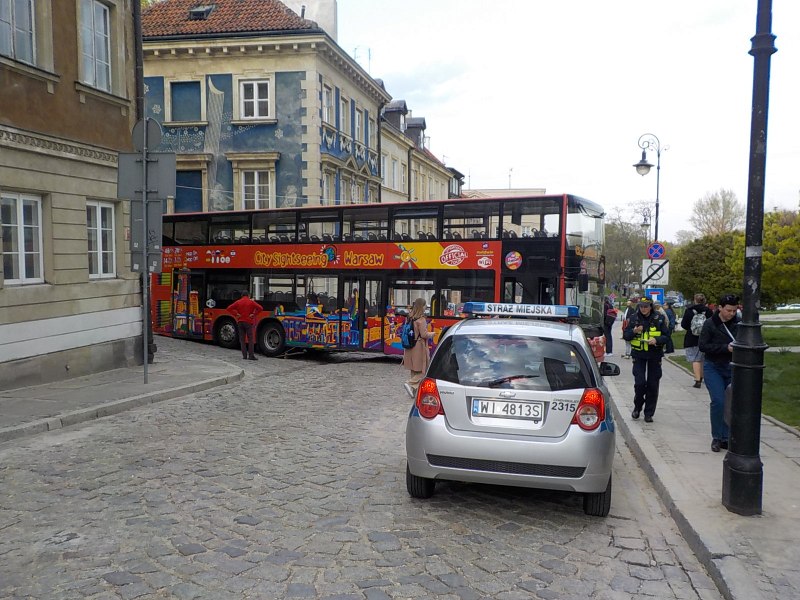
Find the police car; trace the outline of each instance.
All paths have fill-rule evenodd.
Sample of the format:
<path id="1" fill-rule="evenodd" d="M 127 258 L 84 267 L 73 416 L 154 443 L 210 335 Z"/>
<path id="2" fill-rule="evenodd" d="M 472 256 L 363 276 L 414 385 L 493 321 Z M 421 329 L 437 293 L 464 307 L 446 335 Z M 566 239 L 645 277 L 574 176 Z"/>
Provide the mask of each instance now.
<path id="1" fill-rule="evenodd" d="M 577 324 L 578 306 L 561 306 L 482 303 L 466 303 L 463 310 L 468 317 L 449 328 L 440 341 L 425 377 L 419 384 L 406 427 L 407 489 L 412 498 L 429 498 L 434 493 L 436 481 L 447 480 L 582 492 L 584 513 L 604 517 L 610 511 L 615 434 L 610 395 L 602 377 L 620 374 L 617 364 L 595 362 L 582 328 Z"/>

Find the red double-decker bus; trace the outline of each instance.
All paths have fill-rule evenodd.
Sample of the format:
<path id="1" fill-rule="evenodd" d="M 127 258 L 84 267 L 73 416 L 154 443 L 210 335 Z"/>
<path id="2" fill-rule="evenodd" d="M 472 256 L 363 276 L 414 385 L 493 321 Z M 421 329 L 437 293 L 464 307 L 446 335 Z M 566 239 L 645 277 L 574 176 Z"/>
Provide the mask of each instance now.
<path id="1" fill-rule="evenodd" d="M 467 301 L 577 305 L 589 339 L 602 337 L 604 212 L 598 204 L 572 195 L 337 206 L 228 212 L 171 214 L 164 216 L 162 274 L 152 276 L 151 307 L 154 332 L 164 335 L 210 341 L 229 348 L 238 348 L 238 334 L 234 319 L 226 310 L 245 289 L 263 308 L 257 323 L 258 349 L 271 357 L 295 348 L 403 353 L 397 331 L 416 297 L 427 300 L 435 345 L 442 330 L 459 319 L 461 306 Z"/>

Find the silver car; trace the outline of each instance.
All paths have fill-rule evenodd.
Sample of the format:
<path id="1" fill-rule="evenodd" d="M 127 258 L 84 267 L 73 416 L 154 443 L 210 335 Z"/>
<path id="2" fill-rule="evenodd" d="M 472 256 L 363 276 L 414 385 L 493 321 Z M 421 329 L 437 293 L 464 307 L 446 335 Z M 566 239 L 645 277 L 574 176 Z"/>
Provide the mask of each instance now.
<path id="1" fill-rule="evenodd" d="M 620 374 L 617 364 L 595 362 L 584 332 L 577 324 L 540 319 L 541 315 L 562 319 L 577 312 L 577 307 L 549 307 L 472 303 L 465 306 L 465 312 L 484 315 L 527 314 L 536 318 L 468 318 L 450 327 L 440 341 L 425 377 L 418 387 L 406 427 L 407 489 L 412 497 L 427 498 L 433 495 L 437 479 L 582 492 L 585 514 L 605 517 L 610 511 L 615 434 L 610 395 L 601 377 Z"/>

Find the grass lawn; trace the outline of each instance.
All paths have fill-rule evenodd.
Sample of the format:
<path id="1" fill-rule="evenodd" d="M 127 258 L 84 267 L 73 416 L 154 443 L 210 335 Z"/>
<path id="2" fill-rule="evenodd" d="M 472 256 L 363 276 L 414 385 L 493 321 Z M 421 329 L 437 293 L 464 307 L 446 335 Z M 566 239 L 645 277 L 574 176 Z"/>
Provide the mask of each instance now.
<path id="1" fill-rule="evenodd" d="M 779 348 L 795 346 L 800 346 L 800 328 L 777 327 L 769 326 L 773 324 L 767 323 L 766 328 L 762 322 L 761 334 L 767 344 L 772 348 Z M 676 349 L 682 349 L 685 332 L 682 330 L 673 333 L 673 341 Z M 780 322 L 779 325 L 783 326 L 792 323 Z"/>
<path id="2" fill-rule="evenodd" d="M 800 378 L 800 353 L 778 352 L 765 352 L 764 357 L 765 367 L 762 391 L 762 413 L 770 416 L 793 427 L 800 428 L 800 393 L 795 382 Z M 669 360 L 687 370 L 691 375 L 691 368 L 683 355 L 675 354 L 669 356 Z M 796 343 L 791 345 L 800 345 Z"/>

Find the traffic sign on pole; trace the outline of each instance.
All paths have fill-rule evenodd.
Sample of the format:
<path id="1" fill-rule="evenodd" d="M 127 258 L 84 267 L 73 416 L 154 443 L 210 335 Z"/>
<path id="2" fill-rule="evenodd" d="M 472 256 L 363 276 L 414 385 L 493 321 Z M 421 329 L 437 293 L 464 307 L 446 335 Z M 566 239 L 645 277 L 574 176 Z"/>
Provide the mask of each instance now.
<path id="1" fill-rule="evenodd" d="M 651 259 L 661 259 L 665 258 L 665 249 L 664 245 L 659 242 L 653 242 L 648 246 L 647 251 L 648 257 Z"/>

